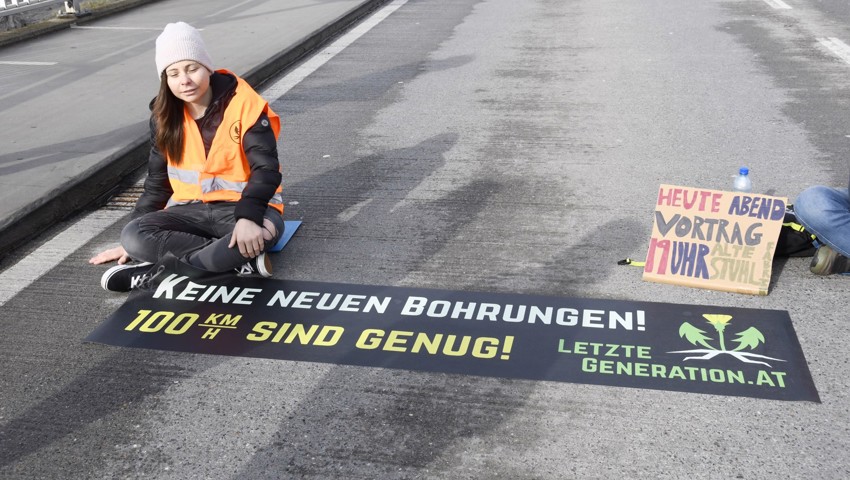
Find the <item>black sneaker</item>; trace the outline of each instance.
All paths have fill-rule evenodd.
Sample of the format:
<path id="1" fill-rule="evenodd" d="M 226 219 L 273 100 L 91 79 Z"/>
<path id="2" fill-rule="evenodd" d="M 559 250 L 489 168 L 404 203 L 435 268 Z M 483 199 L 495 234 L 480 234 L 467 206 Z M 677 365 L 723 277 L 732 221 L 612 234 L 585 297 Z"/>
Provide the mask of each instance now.
<path id="1" fill-rule="evenodd" d="M 850 272 L 850 259 L 841 255 L 826 245 L 822 245 L 815 253 L 810 264 L 810 270 L 813 274 L 820 275 L 840 274 Z"/>
<path id="2" fill-rule="evenodd" d="M 272 276 L 272 266 L 270 256 L 263 252 L 240 267 L 235 269 L 239 275 L 258 275 L 267 278 Z"/>
<path id="3" fill-rule="evenodd" d="M 146 263 L 121 265 L 113 266 L 104 273 L 101 279 L 101 285 L 103 289 L 113 292 L 126 292 L 143 286 L 153 275 L 153 263 L 144 262 Z"/>

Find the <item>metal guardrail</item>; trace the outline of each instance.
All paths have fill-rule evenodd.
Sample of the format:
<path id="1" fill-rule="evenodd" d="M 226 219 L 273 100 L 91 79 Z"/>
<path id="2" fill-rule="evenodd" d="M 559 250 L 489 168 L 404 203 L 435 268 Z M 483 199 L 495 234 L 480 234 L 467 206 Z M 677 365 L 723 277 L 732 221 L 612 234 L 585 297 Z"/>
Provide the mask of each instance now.
<path id="1" fill-rule="evenodd" d="M 73 14 L 81 14 L 79 0 L 0 0 L 0 17 L 3 17 L 26 12 L 27 11 L 47 7 L 56 4 L 62 4 L 61 13 L 70 15 Z"/>

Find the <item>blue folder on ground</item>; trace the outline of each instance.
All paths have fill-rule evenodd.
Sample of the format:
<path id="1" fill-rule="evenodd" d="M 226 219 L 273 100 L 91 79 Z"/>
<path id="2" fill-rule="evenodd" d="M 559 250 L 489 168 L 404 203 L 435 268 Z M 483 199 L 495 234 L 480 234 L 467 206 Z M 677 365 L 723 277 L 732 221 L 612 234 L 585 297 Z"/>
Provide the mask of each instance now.
<path id="1" fill-rule="evenodd" d="M 285 221 L 284 233 L 279 240 L 276 245 L 269 249 L 269 252 L 277 252 L 281 251 L 292 237 L 301 224 L 301 221 Z"/>

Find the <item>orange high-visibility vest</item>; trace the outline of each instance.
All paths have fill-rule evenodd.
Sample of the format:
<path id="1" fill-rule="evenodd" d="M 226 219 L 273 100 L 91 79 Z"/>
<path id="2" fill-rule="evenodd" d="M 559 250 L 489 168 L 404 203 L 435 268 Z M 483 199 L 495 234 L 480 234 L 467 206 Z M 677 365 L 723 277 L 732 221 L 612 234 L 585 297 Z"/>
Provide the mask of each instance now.
<path id="1" fill-rule="evenodd" d="M 242 143 L 243 128 L 249 128 L 256 123 L 261 113 L 266 112 L 276 139 L 280 136 L 280 117 L 272 111 L 267 102 L 242 79 L 227 70 L 218 70 L 219 73 L 233 75 L 237 80 L 236 92 L 224 112 L 221 124 L 217 130 L 207 158 L 202 136 L 197 124 L 185 106 L 183 126 L 184 145 L 182 162 L 176 166 L 169 157 L 167 161 L 168 177 L 174 193 L 166 206 L 196 202 L 239 201 L 249 179 L 251 171 Z M 283 213 L 282 189 L 280 184 L 268 205 Z"/>

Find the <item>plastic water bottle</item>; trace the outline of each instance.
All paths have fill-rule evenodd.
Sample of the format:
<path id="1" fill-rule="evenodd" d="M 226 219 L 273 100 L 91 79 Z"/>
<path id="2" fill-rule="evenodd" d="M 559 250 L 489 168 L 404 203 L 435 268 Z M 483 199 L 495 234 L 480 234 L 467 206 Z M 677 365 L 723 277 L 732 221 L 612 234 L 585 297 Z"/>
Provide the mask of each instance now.
<path id="1" fill-rule="evenodd" d="M 750 179 L 748 175 L 749 171 L 748 167 L 741 167 L 739 170 L 739 174 L 735 177 L 733 185 L 733 190 L 739 192 L 752 192 L 752 184 Z"/>

